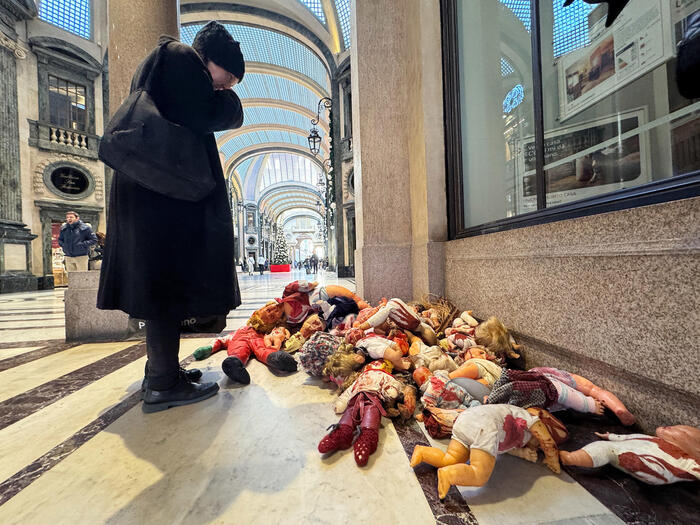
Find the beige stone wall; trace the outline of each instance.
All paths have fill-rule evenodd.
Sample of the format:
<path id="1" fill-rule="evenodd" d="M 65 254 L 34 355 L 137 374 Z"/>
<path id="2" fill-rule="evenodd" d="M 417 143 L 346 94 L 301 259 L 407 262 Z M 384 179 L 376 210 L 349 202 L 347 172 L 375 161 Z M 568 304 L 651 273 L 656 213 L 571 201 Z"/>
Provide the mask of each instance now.
<path id="1" fill-rule="evenodd" d="M 461 307 L 472 309 L 478 318 L 497 315 L 527 347 L 528 365 L 558 366 L 582 375 L 618 393 L 647 429 L 659 424 L 700 424 L 700 363 L 700 342 L 700 198 L 684 200 L 457 240 L 447 243 L 445 280 L 447 297 Z"/>

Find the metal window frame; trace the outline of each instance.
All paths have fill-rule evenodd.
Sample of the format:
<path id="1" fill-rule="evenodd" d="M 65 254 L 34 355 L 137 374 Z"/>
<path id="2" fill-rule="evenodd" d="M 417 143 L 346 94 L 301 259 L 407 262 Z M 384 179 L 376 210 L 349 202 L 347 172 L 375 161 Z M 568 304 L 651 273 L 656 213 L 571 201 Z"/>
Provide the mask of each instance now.
<path id="1" fill-rule="evenodd" d="M 457 41 L 457 0 L 440 0 L 442 43 L 444 128 L 445 134 L 445 159 L 448 225 L 448 239 L 452 240 L 586 216 L 700 196 L 700 170 L 681 175 L 599 195 L 551 207 L 546 207 L 546 184 L 544 166 L 544 129 L 541 46 L 539 10 L 540 0 L 531 0 L 531 36 L 535 141 L 535 166 L 536 170 L 537 210 L 530 212 L 474 226 L 467 227 L 464 222 L 462 143 L 459 73 L 459 57 Z"/>

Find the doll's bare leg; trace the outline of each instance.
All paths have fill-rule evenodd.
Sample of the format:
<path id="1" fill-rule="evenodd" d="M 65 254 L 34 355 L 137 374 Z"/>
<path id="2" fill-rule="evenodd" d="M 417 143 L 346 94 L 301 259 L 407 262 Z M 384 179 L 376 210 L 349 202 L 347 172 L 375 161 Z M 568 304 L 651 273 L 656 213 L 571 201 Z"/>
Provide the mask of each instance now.
<path id="1" fill-rule="evenodd" d="M 527 447 L 512 449 L 507 452 L 507 453 L 516 457 L 518 457 L 527 461 L 535 463 L 537 462 L 538 458 L 537 450 L 526 446 Z"/>
<path id="2" fill-rule="evenodd" d="M 467 361 L 455 370 L 449 373 L 449 378 L 452 379 L 463 377 L 476 380 L 479 379 L 479 371 L 478 367 L 474 364 Z"/>
<path id="3" fill-rule="evenodd" d="M 628 426 L 634 424 L 636 418 L 614 394 L 604 389 L 597 386 L 587 379 L 581 376 L 575 374 L 571 374 L 576 382 L 576 389 L 600 401 L 608 408 L 613 411 L 623 424 Z"/>
<path id="4" fill-rule="evenodd" d="M 495 466 L 496 458 L 488 453 L 478 449 L 473 449 L 470 453 L 470 464 L 461 463 L 443 467 L 438 469 L 438 494 L 440 499 L 444 499 L 452 485 L 469 486 L 484 486 L 489 479 Z"/>
<path id="5" fill-rule="evenodd" d="M 469 449 L 456 440 L 452 439 L 449 444 L 447 451 L 443 451 L 439 448 L 422 446 L 418 445 L 414 449 L 410 463 L 410 467 L 414 467 L 423 462 L 427 463 L 435 467 L 442 467 L 459 463 L 463 463 L 469 460 L 470 454 Z"/>
<path id="6" fill-rule="evenodd" d="M 557 447 L 547 428 L 541 421 L 538 421 L 532 425 L 529 430 L 539 443 L 539 445 L 545 456 L 544 463 L 549 469 L 558 474 L 562 471 L 559 462 L 559 457 Z"/>
<path id="7" fill-rule="evenodd" d="M 593 461 L 591 457 L 588 453 L 581 449 L 572 452 L 562 451 L 559 452 L 560 461 L 564 465 L 578 466 L 585 467 L 594 467 Z"/>

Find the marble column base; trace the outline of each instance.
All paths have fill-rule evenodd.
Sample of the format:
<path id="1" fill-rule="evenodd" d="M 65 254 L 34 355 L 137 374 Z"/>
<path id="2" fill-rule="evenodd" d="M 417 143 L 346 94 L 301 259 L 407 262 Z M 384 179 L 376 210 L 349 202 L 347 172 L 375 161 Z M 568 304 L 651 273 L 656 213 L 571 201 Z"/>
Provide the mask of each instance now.
<path id="1" fill-rule="evenodd" d="M 38 285 L 38 281 L 37 277 L 30 273 L 26 272 L 20 273 L 9 273 L 0 275 L 0 293 L 13 293 L 37 290 Z"/>
<path id="2" fill-rule="evenodd" d="M 411 245 L 395 245 L 383 244 L 381 245 L 366 245 L 357 248 L 355 261 L 357 288 L 360 295 L 367 301 L 374 303 L 378 302 L 382 297 L 392 298 L 397 297 L 407 300 L 413 299 L 411 255 Z"/>

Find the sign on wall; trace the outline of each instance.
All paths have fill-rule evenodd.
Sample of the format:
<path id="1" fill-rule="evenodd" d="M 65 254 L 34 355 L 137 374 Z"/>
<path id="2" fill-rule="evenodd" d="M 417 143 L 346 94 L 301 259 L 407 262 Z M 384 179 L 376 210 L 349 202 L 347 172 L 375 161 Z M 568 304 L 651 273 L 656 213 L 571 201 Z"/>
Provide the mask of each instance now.
<path id="1" fill-rule="evenodd" d="M 560 109 L 560 120 L 564 120 L 580 112 L 671 58 L 674 53 L 671 16 L 671 0 L 635 0 L 633 8 L 625 9 L 610 28 L 605 28 L 603 18 L 592 25 L 589 31 L 591 41 L 589 45 L 562 56 L 557 62 Z"/>
<path id="2" fill-rule="evenodd" d="M 639 109 L 610 116 L 545 134 L 545 178 L 547 186 L 547 207 L 553 206 L 649 182 L 648 136 L 644 134 L 620 139 L 621 135 L 636 129 L 646 121 L 645 110 Z M 517 183 L 517 212 L 522 213 L 537 210 L 534 137 L 529 137 L 523 144 L 524 154 L 519 161 Z"/>

